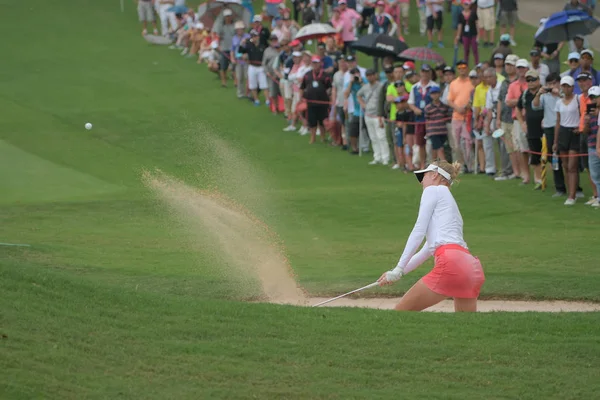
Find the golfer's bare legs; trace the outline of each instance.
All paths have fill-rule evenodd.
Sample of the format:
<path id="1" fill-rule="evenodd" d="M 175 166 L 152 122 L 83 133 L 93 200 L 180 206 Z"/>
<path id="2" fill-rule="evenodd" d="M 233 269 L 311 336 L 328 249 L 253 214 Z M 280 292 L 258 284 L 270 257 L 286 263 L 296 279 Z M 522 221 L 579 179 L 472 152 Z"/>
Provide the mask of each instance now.
<path id="1" fill-rule="evenodd" d="M 454 302 L 455 312 L 476 312 L 477 310 L 477 299 L 475 298 L 454 298 Z"/>
<path id="2" fill-rule="evenodd" d="M 434 305 L 446 299 L 447 297 L 431 291 L 420 279 L 402 298 L 395 308 L 395 310 L 402 311 L 421 311 Z"/>

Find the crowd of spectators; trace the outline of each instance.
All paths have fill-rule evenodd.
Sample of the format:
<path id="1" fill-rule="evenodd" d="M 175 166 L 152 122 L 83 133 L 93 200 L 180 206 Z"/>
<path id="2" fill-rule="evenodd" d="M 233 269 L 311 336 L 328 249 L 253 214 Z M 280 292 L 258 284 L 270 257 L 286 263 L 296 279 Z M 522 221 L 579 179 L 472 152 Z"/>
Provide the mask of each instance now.
<path id="1" fill-rule="evenodd" d="M 584 196 L 579 179 L 590 179 L 592 191 L 588 205 L 600 208 L 600 142 L 596 141 L 600 98 L 600 73 L 593 67 L 595 53 L 588 48 L 586 38 L 580 36 L 567 43 L 542 44 L 534 41 L 527 56 L 514 54 L 516 24 L 518 17 L 517 0 L 414 0 L 376 0 L 341 0 L 325 3 L 321 0 L 294 0 L 288 8 L 281 0 L 269 1 L 261 14 L 252 15 L 250 27 L 236 18 L 227 6 L 221 11 L 224 22 L 212 31 L 207 30 L 192 10 L 182 15 L 167 12 L 178 0 L 139 0 L 138 12 L 146 35 L 149 21 L 156 30 L 154 11 L 160 16 L 162 34 L 172 36 L 176 42 L 170 47 L 187 57 L 195 57 L 219 77 L 223 88 L 234 85 L 238 99 L 250 99 L 258 108 L 262 97 L 272 113 L 285 115 L 287 123 L 283 130 L 311 136 L 308 143 L 327 142 L 351 155 L 372 154 L 370 165 L 386 166 L 405 172 L 424 168 L 427 162 L 436 159 L 459 161 L 465 174 L 482 174 L 497 182 L 519 179 L 522 186 L 542 189 L 542 165 L 545 160 L 552 170 L 556 197 L 565 196 L 565 205 L 571 205 Z M 463 58 L 452 65 L 400 62 L 391 57 L 383 58 L 381 71 L 360 67 L 352 45 L 362 34 L 377 33 L 398 37 L 401 41 L 408 32 L 411 5 L 418 9 L 420 32 L 427 47 L 444 47 L 444 37 L 453 37 L 455 46 L 462 45 Z M 327 21 L 338 33 L 311 43 L 294 38 L 302 26 L 319 21 Z M 569 0 L 564 9 L 578 9 L 591 13 L 596 1 Z M 444 15 L 451 17 L 452 36 L 442 32 Z M 480 60 L 479 45 L 492 49 L 490 59 Z M 547 154 L 542 154 L 542 137 L 547 141 Z M 495 29 L 498 24 L 500 36 L 496 44 Z M 561 52 L 568 56 L 561 64 Z"/>

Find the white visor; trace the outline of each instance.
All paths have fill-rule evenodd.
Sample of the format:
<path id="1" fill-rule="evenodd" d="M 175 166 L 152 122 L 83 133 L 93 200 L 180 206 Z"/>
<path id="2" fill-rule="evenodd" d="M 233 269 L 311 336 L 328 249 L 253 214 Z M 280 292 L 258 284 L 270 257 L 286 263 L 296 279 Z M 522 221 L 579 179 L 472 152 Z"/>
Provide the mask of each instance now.
<path id="1" fill-rule="evenodd" d="M 433 172 L 437 172 L 441 175 L 452 184 L 452 180 L 450 174 L 449 174 L 444 170 L 435 165 L 431 164 L 429 164 L 426 168 L 422 170 L 414 171 L 414 173 L 419 182 L 422 182 L 425 173 L 428 172 L 432 171 Z"/>

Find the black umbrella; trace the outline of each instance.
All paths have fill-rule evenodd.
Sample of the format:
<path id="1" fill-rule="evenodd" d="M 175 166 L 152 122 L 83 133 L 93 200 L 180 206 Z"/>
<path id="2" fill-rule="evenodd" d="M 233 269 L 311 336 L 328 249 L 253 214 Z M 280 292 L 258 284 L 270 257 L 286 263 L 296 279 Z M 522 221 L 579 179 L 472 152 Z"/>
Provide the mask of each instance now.
<path id="1" fill-rule="evenodd" d="M 397 59 L 405 59 L 398 56 L 401 52 L 407 49 L 408 45 L 404 42 L 394 37 L 384 34 L 376 34 L 370 34 L 362 37 L 351 45 L 352 48 L 367 55 L 375 57 L 382 57 L 391 56 Z"/>

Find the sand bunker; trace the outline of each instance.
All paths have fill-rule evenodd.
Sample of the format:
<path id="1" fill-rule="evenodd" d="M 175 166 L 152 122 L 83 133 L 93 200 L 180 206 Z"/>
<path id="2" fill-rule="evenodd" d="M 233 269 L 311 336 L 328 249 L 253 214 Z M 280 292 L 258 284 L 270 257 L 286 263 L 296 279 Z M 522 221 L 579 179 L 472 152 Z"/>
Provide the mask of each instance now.
<path id="1" fill-rule="evenodd" d="M 297 285 L 288 262 L 276 237 L 263 222 L 251 214 L 248 210 L 215 191 L 203 191 L 189 186 L 159 171 L 143 173 L 143 181 L 176 215 L 179 219 L 191 229 L 203 246 L 204 251 L 216 253 L 226 258 L 222 273 L 239 286 L 241 296 L 246 295 L 245 290 L 249 290 L 243 281 L 254 280 L 260 284 L 262 296 L 266 301 L 289 304 L 306 304 L 307 300 L 303 292 Z"/>
<path id="2" fill-rule="evenodd" d="M 483 312 L 503 311 L 512 312 L 525 312 L 529 311 L 540 312 L 581 312 L 600 311 L 600 304 L 594 303 L 555 301 L 514 301 L 492 300 L 480 300 L 478 303 L 478 311 Z M 393 309 L 400 299 L 396 298 L 370 298 L 350 299 L 345 298 L 329 303 L 320 307 L 357 307 L 389 310 Z M 453 302 L 450 299 L 426 310 L 433 312 L 454 312 Z M 309 304 L 316 304 L 327 299 L 325 298 L 311 298 Z"/>

